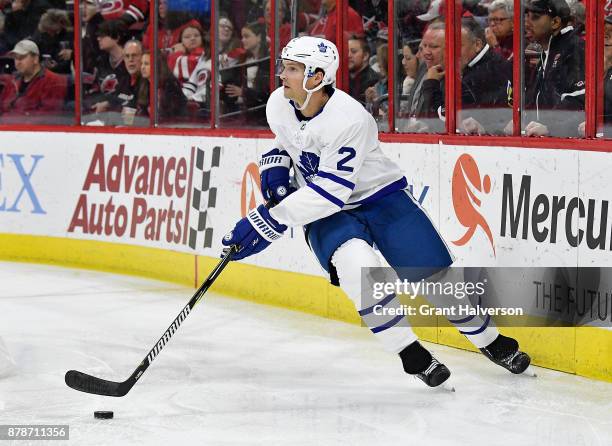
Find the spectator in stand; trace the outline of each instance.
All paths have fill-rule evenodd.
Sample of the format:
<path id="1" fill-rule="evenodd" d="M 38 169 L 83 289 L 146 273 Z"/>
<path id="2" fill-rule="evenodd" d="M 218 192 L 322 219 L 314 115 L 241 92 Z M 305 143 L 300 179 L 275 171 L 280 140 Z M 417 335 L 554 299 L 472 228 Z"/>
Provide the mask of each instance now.
<path id="1" fill-rule="evenodd" d="M 230 98 L 235 98 L 245 112 L 246 124 L 257 126 L 266 126 L 265 105 L 270 93 L 270 60 L 264 22 L 254 22 L 244 26 L 241 31 L 242 39 L 242 46 L 245 52 L 242 62 L 242 82 L 240 86 L 229 83 L 225 84 L 224 93 Z"/>
<path id="2" fill-rule="evenodd" d="M 524 121 L 528 123 L 525 129 L 526 136 L 577 136 L 578 123 L 584 120 L 585 90 L 584 41 L 575 35 L 573 28 L 567 25 L 570 19 L 570 9 L 565 0 L 532 0 L 526 9 L 533 33 L 533 39 L 542 46 L 545 51 L 537 67 L 537 75 L 534 83 L 526 86 L 525 102 L 526 116 Z"/>
<path id="3" fill-rule="evenodd" d="M 139 40 L 131 39 L 123 46 L 123 58 L 126 69 L 129 75 L 129 83 L 120 86 L 118 97 L 122 100 L 121 109 L 122 120 L 124 125 L 134 125 L 134 118 L 137 110 L 136 105 L 136 94 L 138 90 L 138 86 L 141 81 L 141 72 L 142 58 L 144 50 L 142 44 Z"/>
<path id="4" fill-rule="evenodd" d="M 574 28 L 574 33 L 584 39 L 585 39 L 586 29 L 585 25 L 586 21 L 586 7 L 584 3 L 580 1 L 576 0 L 572 0 L 571 2 L 568 2 L 568 6 L 570 6 L 570 12 L 571 16 L 570 23 Z"/>
<path id="5" fill-rule="evenodd" d="M 50 9 L 41 16 L 38 28 L 32 39 L 38 46 L 45 67 L 57 73 L 67 74 L 71 74 L 71 64 L 73 52 L 72 48 L 73 44 L 72 33 L 68 33 L 68 29 L 71 25 L 67 12 L 59 9 Z"/>
<path id="6" fill-rule="evenodd" d="M 486 42 L 485 31 L 472 17 L 462 19 L 461 40 L 461 110 L 458 120 L 461 133 L 481 135 L 502 134 L 506 123 L 512 119 L 512 65 L 497 53 L 492 50 Z"/>
<path id="7" fill-rule="evenodd" d="M 322 0 L 323 11 L 320 17 L 312 26 L 308 34 L 312 36 L 322 37 L 336 43 L 337 11 L 336 13 L 336 0 Z M 362 18 L 352 7 L 348 6 L 348 22 L 345 26 L 345 36 L 355 35 L 360 36 L 364 35 L 363 23 Z"/>
<path id="8" fill-rule="evenodd" d="M 178 80 L 181 85 L 189 79 L 199 60 L 201 55 L 207 53 L 208 46 L 205 42 L 202 27 L 198 24 L 190 23 L 184 26 L 179 36 L 179 42 L 174 47 L 174 52 L 168 56 L 168 66 L 171 71 Z"/>
<path id="9" fill-rule="evenodd" d="M 187 101 L 182 92 L 179 83 L 169 70 L 165 62 L 161 53 L 158 53 L 158 64 L 159 70 L 157 78 L 158 92 L 157 99 L 158 121 L 162 124 L 165 122 L 178 120 L 185 116 L 187 109 Z M 150 96 L 151 56 L 149 52 L 145 52 L 142 56 L 141 67 L 140 71 L 141 75 L 137 90 L 136 103 L 136 116 L 148 117 L 152 115 Z"/>
<path id="10" fill-rule="evenodd" d="M 375 40 L 380 31 L 387 28 L 388 0 L 351 0 L 350 4 L 359 14 L 363 19 L 364 33 L 368 42 Z"/>
<path id="11" fill-rule="evenodd" d="M 36 32 L 42 14 L 52 6 L 45 0 L 14 0 L 11 4 L 11 8 L 6 12 L 5 23 L 5 34 L 10 47 L 14 46 L 17 42 L 30 37 Z"/>
<path id="12" fill-rule="evenodd" d="M 506 60 L 511 60 L 513 55 L 513 26 L 514 0 L 495 0 L 489 6 L 488 22 L 489 26 L 485 30 L 486 39 L 489 46 Z"/>
<path id="13" fill-rule="evenodd" d="M 387 129 L 385 118 L 387 114 L 388 106 L 385 100 L 388 93 L 388 44 L 382 44 L 377 47 L 377 62 L 379 69 L 379 78 L 377 83 L 365 90 L 366 109 L 371 112 L 376 119 L 383 124 L 383 128 Z"/>
<path id="14" fill-rule="evenodd" d="M 408 96 L 413 87 L 418 76 L 419 70 L 422 65 L 417 56 L 418 49 L 421 39 L 406 39 L 402 46 L 402 58 L 401 62 L 404 73 L 404 78 L 402 81 L 401 95 Z"/>
<path id="15" fill-rule="evenodd" d="M 428 9 L 424 14 L 417 16 L 418 19 L 424 22 L 426 22 L 430 25 L 436 23 L 444 23 L 445 11 L 445 0 L 432 0 Z"/>
<path id="16" fill-rule="evenodd" d="M 158 39 L 158 49 L 163 51 L 173 48 L 180 43 L 180 36 L 186 26 L 191 25 L 201 28 L 201 24 L 188 13 L 181 11 L 168 11 L 168 0 L 160 0 L 158 11 L 159 16 L 157 37 Z M 150 21 L 143 36 L 142 41 L 145 49 L 150 49 L 150 45 L 153 29 Z"/>
<path id="17" fill-rule="evenodd" d="M 349 37 L 348 46 L 348 60 L 349 82 L 349 94 L 365 106 L 366 104 L 366 98 L 365 93 L 368 88 L 374 86 L 379 80 L 379 75 L 369 65 L 370 53 L 370 49 L 365 39 L 356 35 Z"/>
<path id="18" fill-rule="evenodd" d="M 22 123 L 38 124 L 49 123 L 62 114 L 67 94 L 68 82 L 67 76 L 54 73 L 41 66 L 39 49 L 32 40 L 23 40 L 17 43 L 9 55 L 15 59 L 16 73 L 12 80 L 12 85 L 5 77 L 4 87 L 0 93 L 0 116 L 3 122 L 12 121 Z"/>
<path id="19" fill-rule="evenodd" d="M 5 16 L 0 7 L 0 55 L 2 55 L 8 52 L 9 52 L 10 48 L 11 48 L 7 37 L 5 33 Z"/>
<path id="20" fill-rule="evenodd" d="M 236 64 L 239 58 L 242 57 L 244 51 L 241 47 L 240 39 L 235 34 L 234 25 L 227 15 L 221 12 L 219 20 L 218 35 L 219 39 L 218 43 L 219 63 L 220 68 L 226 68 Z"/>
<path id="21" fill-rule="evenodd" d="M 98 28 L 104 19 L 100 13 L 96 0 L 85 0 L 84 4 L 84 8 L 82 16 L 82 28 L 83 32 L 81 39 L 82 62 L 81 67 L 82 74 L 81 76 L 84 90 L 89 90 L 95 79 L 94 73 L 96 61 L 101 54 L 97 38 L 97 34 Z"/>
<path id="22" fill-rule="evenodd" d="M 85 92 L 83 107 L 84 114 L 88 111 L 98 114 L 108 112 L 120 112 L 123 101 L 118 96 L 122 86 L 130 83 L 130 76 L 126 69 L 123 58 L 123 49 L 122 44 L 126 27 L 119 21 L 105 21 L 98 26 L 97 36 L 98 44 L 101 51 L 95 63 L 95 79 L 91 89 Z"/>
<path id="23" fill-rule="evenodd" d="M 440 117 L 444 107 L 443 81 L 444 75 L 445 27 L 443 21 L 429 25 L 423 36 L 419 49 L 423 68 L 419 69 L 413 87 L 407 100 L 406 108 L 410 119 L 403 131 L 418 133 L 422 133 L 430 131 L 437 132 L 443 131 L 445 127 L 441 123 Z"/>

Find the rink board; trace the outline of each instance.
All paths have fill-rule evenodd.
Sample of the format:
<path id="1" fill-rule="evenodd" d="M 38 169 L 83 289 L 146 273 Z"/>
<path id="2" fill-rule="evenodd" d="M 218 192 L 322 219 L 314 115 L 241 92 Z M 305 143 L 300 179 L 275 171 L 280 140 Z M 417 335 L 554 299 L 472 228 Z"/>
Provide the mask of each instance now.
<path id="1" fill-rule="evenodd" d="M 256 157 L 271 146 L 270 139 L 248 139 L 104 134 L 4 133 L 0 160 L 0 258 L 58 264 L 145 276 L 195 286 L 210 270 L 218 257 L 221 236 L 249 209 L 262 202 Z M 464 147 L 435 144 L 383 144 L 383 148 L 405 171 L 412 191 L 449 244 L 460 265 L 513 266 L 611 266 L 612 223 L 606 212 L 610 188 L 607 173 L 612 167 L 611 154 L 572 150 L 551 150 L 497 147 Z M 228 267 L 215 286 L 217 292 L 359 324 L 353 304 L 337 288 L 329 286 L 324 273 L 309 253 L 300 228 L 294 228 L 278 243 L 256 257 Z M 587 328 L 501 330 L 516 335 L 538 365 L 612 381 L 612 330 Z M 463 337 L 441 320 L 433 328 L 416 329 L 423 338 L 461 348 L 471 349 Z M 479 198 L 477 203 L 466 199 L 468 190 Z"/>

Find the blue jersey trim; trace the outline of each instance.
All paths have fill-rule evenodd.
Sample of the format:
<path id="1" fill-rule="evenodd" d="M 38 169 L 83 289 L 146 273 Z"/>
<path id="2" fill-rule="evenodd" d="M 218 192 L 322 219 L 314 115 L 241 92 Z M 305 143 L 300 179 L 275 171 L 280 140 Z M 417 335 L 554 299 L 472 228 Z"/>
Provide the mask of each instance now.
<path id="1" fill-rule="evenodd" d="M 360 316 L 364 316 L 373 312 L 375 307 L 379 305 L 383 307 L 393 300 L 396 296 L 393 292 L 378 303 L 372 306 L 366 308 L 359 311 L 358 312 Z"/>
<path id="2" fill-rule="evenodd" d="M 396 325 L 403 319 L 404 315 L 401 314 L 384 324 L 377 327 L 371 328 L 372 333 L 376 334 L 387 329 L 392 327 Z"/>
<path id="3" fill-rule="evenodd" d="M 491 316 L 489 313 L 483 324 L 479 329 L 472 331 L 464 331 L 460 330 L 460 334 L 461 333 L 465 335 L 476 335 L 481 333 L 488 327 L 490 320 Z"/>
<path id="4" fill-rule="evenodd" d="M 383 197 L 399 190 L 405 189 L 408 185 L 407 180 L 404 176 L 402 178 L 391 183 L 367 197 L 362 199 L 355 202 L 347 203 L 349 205 L 354 205 L 358 204 L 361 205 L 373 202 Z"/>
<path id="5" fill-rule="evenodd" d="M 311 188 L 316 192 L 320 194 L 320 195 L 339 207 L 341 208 L 345 205 L 344 204 L 343 202 L 315 184 L 311 183 L 308 183 L 307 186 Z"/>
<path id="6" fill-rule="evenodd" d="M 321 177 L 322 178 L 328 179 L 336 183 L 346 187 L 352 190 L 355 188 L 355 184 L 334 174 L 325 172 L 323 171 L 318 171 L 317 176 Z"/>

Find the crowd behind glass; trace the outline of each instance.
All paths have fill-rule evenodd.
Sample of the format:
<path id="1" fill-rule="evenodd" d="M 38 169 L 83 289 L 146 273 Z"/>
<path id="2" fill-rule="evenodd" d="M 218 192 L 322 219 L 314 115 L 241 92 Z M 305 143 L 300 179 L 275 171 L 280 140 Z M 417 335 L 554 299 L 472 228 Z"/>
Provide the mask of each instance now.
<path id="1" fill-rule="evenodd" d="M 272 62 L 293 35 L 321 36 L 344 46 L 343 74 L 348 81 L 345 89 L 373 115 L 382 131 L 389 131 L 389 94 L 394 94 L 395 133 L 446 133 L 445 92 L 449 84 L 445 76 L 446 19 L 448 11 L 444 0 L 394 0 L 394 37 L 389 35 L 388 0 L 349 0 L 342 33 L 337 32 L 338 14 L 335 0 L 276 0 L 276 14 L 271 14 L 271 0 L 217 0 L 216 36 L 211 36 L 211 0 L 157 0 L 157 20 L 150 20 L 150 0 L 80 0 L 79 55 L 75 49 L 74 4 L 69 0 L 0 0 L 0 124 L 75 124 L 75 110 L 81 110 L 77 122 L 91 126 L 126 126 L 266 128 L 265 105 L 271 89 L 278 85 Z M 520 127 L 522 136 L 584 137 L 585 133 L 585 76 L 586 6 L 582 0 L 523 0 L 522 11 L 514 11 L 514 0 L 465 0 L 461 1 L 460 44 L 456 74 L 456 133 L 471 135 L 513 135 L 513 67 L 518 63 L 522 79 Z M 612 4 L 609 0 L 601 17 L 604 43 L 598 94 L 602 96 L 598 133 L 608 135 L 606 125 L 612 122 Z M 515 56 L 514 33 L 515 13 L 522 22 L 522 54 Z M 395 58 L 394 76 L 389 76 L 389 56 Z M 275 55 L 271 55 L 271 36 L 276 35 Z M 216 40 L 214 57 L 211 41 Z"/>

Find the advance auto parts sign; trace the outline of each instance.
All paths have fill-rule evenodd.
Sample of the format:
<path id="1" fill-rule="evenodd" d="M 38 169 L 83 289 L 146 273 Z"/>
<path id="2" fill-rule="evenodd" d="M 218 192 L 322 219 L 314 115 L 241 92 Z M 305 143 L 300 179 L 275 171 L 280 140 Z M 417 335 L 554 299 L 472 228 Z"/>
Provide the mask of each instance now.
<path id="1" fill-rule="evenodd" d="M 113 240 L 159 247 L 188 248 L 180 250 L 195 250 L 212 246 L 214 228 L 209 225 L 207 215 L 217 202 L 217 190 L 212 181 L 212 172 L 220 163 L 220 146 L 204 150 L 193 146 L 191 150 L 175 151 L 164 151 L 160 154 L 143 153 L 144 150 L 129 150 L 121 143 L 118 148 L 98 143 L 91 157 L 80 195 L 76 201 L 67 229 L 68 233 L 106 240 Z"/>

